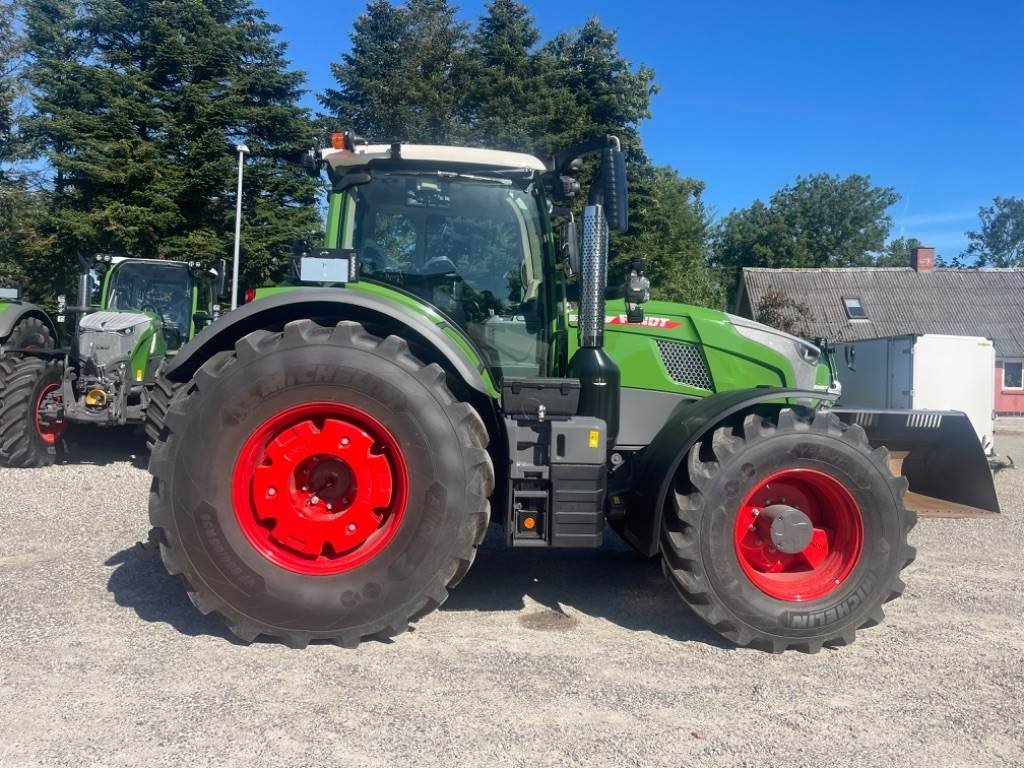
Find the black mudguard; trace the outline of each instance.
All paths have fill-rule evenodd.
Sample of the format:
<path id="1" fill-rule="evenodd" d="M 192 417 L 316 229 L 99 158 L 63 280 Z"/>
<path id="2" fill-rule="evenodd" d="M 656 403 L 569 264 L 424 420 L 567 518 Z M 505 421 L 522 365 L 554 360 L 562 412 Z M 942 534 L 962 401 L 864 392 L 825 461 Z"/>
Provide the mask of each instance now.
<path id="1" fill-rule="evenodd" d="M 230 312 L 204 328 L 176 354 L 164 370 L 164 375 L 172 381 L 182 383 L 188 381 L 205 361 L 218 352 L 232 349 L 237 340 L 256 330 L 281 327 L 292 320 L 323 318 L 405 326 L 410 341 L 415 340 L 435 349 L 452 370 L 474 391 L 487 395 L 487 390 L 483 377 L 483 362 L 476 367 L 462 349 L 444 332 L 447 325 L 440 325 L 393 302 L 372 294 L 340 288 L 305 288 L 259 299 Z M 475 346 L 467 337 L 465 342 L 471 347 Z"/>
<path id="2" fill-rule="evenodd" d="M 926 516 L 968 516 L 977 510 L 994 513 L 1000 511 L 993 478 L 984 449 L 967 415 L 961 412 L 859 409 L 837 407 L 832 410 L 844 421 L 862 426 L 872 446 L 884 446 L 890 450 L 890 463 L 894 474 L 903 474 L 909 482 L 909 490 L 905 500 L 906 507 Z"/>
<path id="3" fill-rule="evenodd" d="M 649 556 L 657 554 L 663 506 L 676 471 L 694 444 L 727 418 L 758 405 L 777 404 L 781 408 L 794 399 L 803 404 L 832 402 L 836 396 L 822 392 L 796 389 L 777 389 L 753 388 L 727 391 L 695 401 L 681 402 L 673 411 L 651 443 L 643 450 L 627 506 L 628 511 L 620 531 L 625 539 L 639 551 Z"/>

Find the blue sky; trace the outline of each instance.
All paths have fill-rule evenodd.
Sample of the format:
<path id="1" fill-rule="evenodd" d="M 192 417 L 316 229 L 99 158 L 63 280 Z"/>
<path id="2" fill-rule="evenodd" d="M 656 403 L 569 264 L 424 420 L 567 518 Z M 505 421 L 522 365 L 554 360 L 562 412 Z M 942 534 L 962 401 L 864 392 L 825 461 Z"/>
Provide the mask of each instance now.
<path id="1" fill-rule="evenodd" d="M 647 0 L 529 2 L 544 36 L 577 27 L 592 15 L 618 32 L 621 51 L 633 62 L 653 66 L 661 91 L 653 100 L 653 117 L 641 127 L 645 145 L 654 160 L 707 182 L 706 202 L 720 215 L 767 197 L 799 175 L 822 172 L 870 174 L 875 183 L 894 186 L 903 198 L 892 210 L 894 236 L 918 237 L 951 258 L 965 246 L 964 230 L 977 228 L 977 209 L 997 195 L 1024 196 L 1024 1 L 960 3 L 939 2 L 654 2 Z M 306 72 L 313 92 L 332 84 L 328 66 L 348 47 L 352 21 L 366 6 L 359 0 L 338 0 L 314 5 L 287 0 L 257 0 L 283 28 L 293 66 Z M 460 2 L 462 17 L 471 21 L 480 15 L 483 1 Z"/>

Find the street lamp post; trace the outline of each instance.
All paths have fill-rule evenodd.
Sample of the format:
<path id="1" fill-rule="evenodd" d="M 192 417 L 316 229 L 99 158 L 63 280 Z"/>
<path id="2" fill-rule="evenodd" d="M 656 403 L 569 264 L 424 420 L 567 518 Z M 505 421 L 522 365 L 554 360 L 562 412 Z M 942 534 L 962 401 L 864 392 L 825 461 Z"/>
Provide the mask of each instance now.
<path id="1" fill-rule="evenodd" d="M 251 153 L 246 144 L 242 143 L 237 145 L 235 149 L 238 154 L 238 176 L 236 200 L 236 211 L 234 253 L 232 273 L 231 304 L 231 310 L 237 309 L 238 304 L 238 292 L 240 244 L 244 163 L 245 157 Z"/>

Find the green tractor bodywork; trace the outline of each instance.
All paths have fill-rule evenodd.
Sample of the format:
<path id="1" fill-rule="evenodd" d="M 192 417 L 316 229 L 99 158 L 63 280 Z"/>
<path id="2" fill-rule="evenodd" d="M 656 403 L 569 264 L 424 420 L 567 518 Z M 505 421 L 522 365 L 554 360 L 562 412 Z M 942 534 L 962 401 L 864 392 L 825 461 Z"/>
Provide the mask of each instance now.
<path id="1" fill-rule="evenodd" d="M 441 602 L 467 570 L 489 520 L 502 524 L 508 545 L 527 547 L 599 547 L 606 523 L 644 555 L 661 555 L 670 580 L 693 610 L 733 642 L 777 651 L 851 642 L 856 629 L 880 620 L 882 603 L 903 591 L 898 573 L 914 556 L 906 537 L 915 517 L 903 507 L 905 480 L 891 473 L 890 459 L 872 431 L 880 428 L 905 451 L 912 491 L 938 497 L 935 467 L 973 477 L 978 487 L 941 497 L 997 510 L 981 446 L 942 446 L 958 414 L 917 415 L 833 410 L 837 392 L 827 354 L 811 343 L 742 318 L 695 306 L 651 301 L 642 263 L 635 262 L 622 289 L 606 289 L 608 230 L 626 228 L 624 168 L 617 140 L 610 136 L 559 152 L 548 162 L 509 152 L 400 144 L 366 145 L 347 133 L 341 143 L 305 159 L 312 173 L 326 169 L 332 184 L 324 246 L 298 249 L 290 283 L 257 290 L 255 299 L 201 331 L 164 370 L 159 387 L 174 394 L 163 420 L 151 419 L 154 537 L 171 572 L 182 574 L 197 606 L 219 612 L 239 638 L 272 635 L 298 647 L 315 638 L 353 646 L 365 637 L 394 634 Z M 570 208 L 579 157 L 599 153 L 600 165 L 579 222 Z"/>
<path id="2" fill-rule="evenodd" d="M 23 349 L 19 359 L 6 361 L 0 383 L 5 398 L 0 411 L 0 458 L 10 465 L 48 463 L 54 459 L 62 434 L 69 424 L 112 426 L 143 423 L 159 367 L 215 315 L 215 303 L 223 278 L 223 264 L 210 265 L 172 261 L 100 256 L 90 262 L 83 260 L 79 281 L 78 306 L 68 308 L 63 296 L 58 299 L 57 323 L 73 322 L 70 347 Z"/>

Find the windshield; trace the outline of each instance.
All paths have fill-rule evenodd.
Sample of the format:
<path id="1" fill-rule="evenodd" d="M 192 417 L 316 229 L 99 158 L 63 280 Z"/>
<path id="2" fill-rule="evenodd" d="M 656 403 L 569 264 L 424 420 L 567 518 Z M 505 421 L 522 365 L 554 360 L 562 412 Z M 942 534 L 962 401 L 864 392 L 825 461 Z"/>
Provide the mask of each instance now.
<path id="1" fill-rule="evenodd" d="M 114 266 L 114 272 L 110 279 L 107 308 L 113 310 L 130 310 L 151 312 L 162 319 L 169 349 L 177 348 L 188 335 L 192 314 L 191 277 L 187 265 L 182 263 L 152 260 L 123 262 Z"/>
<path id="2" fill-rule="evenodd" d="M 507 180 L 445 174 L 377 173 L 371 182 L 350 189 L 343 246 L 359 250 L 360 276 L 396 286 L 427 300 L 458 323 L 483 351 L 490 366 L 506 376 L 539 376 L 546 356 L 542 295 L 543 253 L 541 224 L 533 191 L 516 187 Z"/>

